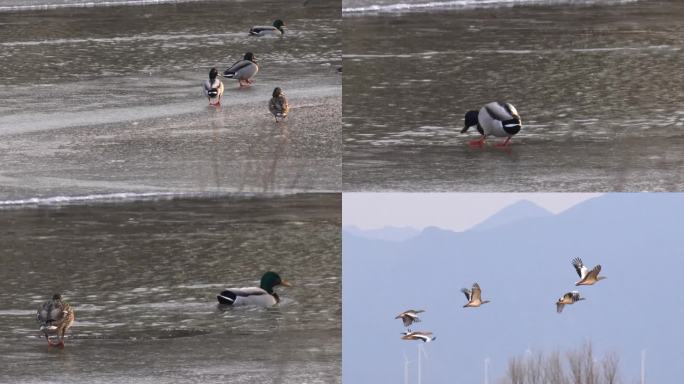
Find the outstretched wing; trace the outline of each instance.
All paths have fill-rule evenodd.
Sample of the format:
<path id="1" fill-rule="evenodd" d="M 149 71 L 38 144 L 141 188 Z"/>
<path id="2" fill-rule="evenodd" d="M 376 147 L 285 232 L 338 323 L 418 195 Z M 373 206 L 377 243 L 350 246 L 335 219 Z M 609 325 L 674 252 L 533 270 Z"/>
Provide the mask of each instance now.
<path id="1" fill-rule="evenodd" d="M 468 301 L 471 301 L 471 291 L 465 288 L 462 288 L 461 291 L 462 292 L 464 293 Z"/>
<path id="2" fill-rule="evenodd" d="M 581 279 L 584 279 L 587 273 L 587 269 L 580 258 L 576 258 L 572 260 L 572 264 L 575 268 L 577 273 Z"/>
<path id="3" fill-rule="evenodd" d="M 558 302 L 556 303 L 557 309 L 557 313 L 562 313 L 563 309 L 565 305 L 566 304 L 560 303 L 562 302 Z"/>
<path id="4" fill-rule="evenodd" d="M 407 327 L 409 326 L 413 323 L 414 319 L 410 316 L 406 315 L 402 317 L 402 320 L 405 327 Z"/>
<path id="5" fill-rule="evenodd" d="M 481 291 L 480 287 L 478 283 L 474 283 L 472 287 L 472 299 L 475 301 L 480 301 L 481 299 Z"/>
<path id="6" fill-rule="evenodd" d="M 598 275 L 601 270 L 601 265 L 596 265 L 592 270 L 588 272 L 588 276 L 594 279 L 597 279 Z"/>

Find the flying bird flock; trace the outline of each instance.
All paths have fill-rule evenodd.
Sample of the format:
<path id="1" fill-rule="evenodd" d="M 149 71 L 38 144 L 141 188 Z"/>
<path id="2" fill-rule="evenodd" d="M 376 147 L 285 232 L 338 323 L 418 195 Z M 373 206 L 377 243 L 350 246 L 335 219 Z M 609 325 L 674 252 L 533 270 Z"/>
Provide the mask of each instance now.
<path id="1" fill-rule="evenodd" d="M 437 338 L 432 336 L 433 332 L 421 331 L 412 331 L 410 327 L 413 324 L 421 321 L 418 314 L 425 312 L 424 310 L 415 310 L 411 309 L 403 312 L 396 316 L 395 319 L 401 319 L 407 331 L 401 333 L 401 339 L 406 340 L 418 340 L 425 343 L 433 341 Z M 599 276 L 601 269 L 601 265 L 597 265 L 590 271 L 579 257 L 572 260 L 572 264 L 580 278 L 575 284 L 575 286 L 588 285 L 593 285 L 599 281 L 605 279 L 605 276 Z M 463 288 L 461 290 L 466 297 L 467 303 L 462 307 L 467 308 L 476 308 L 482 305 L 490 302 L 490 300 L 482 300 L 482 291 L 478 283 L 474 282 L 471 289 Z M 574 290 L 564 294 L 556 303 L 556 309 L 558 313 L 562 313 L 565 305 L 570 305 L 585 299 L 581 296 L 579 291 Z"/>

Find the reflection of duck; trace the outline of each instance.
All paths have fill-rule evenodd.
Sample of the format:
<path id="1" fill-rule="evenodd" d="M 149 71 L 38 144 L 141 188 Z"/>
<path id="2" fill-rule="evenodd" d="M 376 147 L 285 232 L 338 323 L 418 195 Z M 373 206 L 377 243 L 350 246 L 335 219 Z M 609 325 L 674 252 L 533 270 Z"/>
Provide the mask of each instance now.
<path id="1" fill-rule="evenodd" d="M 464 288 L 461 290 L 465 295 L 468 301 L 469 302 L 463 306 L 465 307 L 478 307 L 483 304 L 489 303 L 489 300 L 481 300 L 481 291 L 480 287 L 478 283 L 474 283 L 471 290 Z"/>
<path id="2" fill-rule="evenodd" d="M 596 265 L 591 271 L 585 266 L 580 258 L 574 258 L 572 263 L 581 279 L 575 283 L 576 286 L 583 285 L 592 285 L 601 280 L 607 278 L 603 276 L 598 276 L 601 270 L 601 265 Z"/>
<path id="3" fill-rule="evenodd" d="M 465 115 L 465 125 L 461 132 L 464 133 L 474 126 L 482 136 L 477 140 L 468 143 L 473 146 L 482 146 L 488 136 L 502 137 L 506 137 L 505 142 L 496 145 L 503 147 L 507 146 L 511 138 L 520 131 L 522 126 L 520 117 L 516 109 L 512 104 L 500 102 L 491 102 L 482 107 L 479 111 L 469 110 Z"/>
<path id="4" fill-rule="evenodd" d="M 585 298 L 580 297 L 580 295 L 578 291 L 572 291 L 567 293 L 566 293 L 560 298 L 559 299 L 556 304 L 558 313 L 561 313 L 565 305 L 569 305 L 581 300 L 585 300 Z"/>
<path id="5" fill-rule="evenodd" d="M 52 299 L 42 304 L 37 313 L 37 319 L 41 324 L 40 329 L 44 334 L 49 346 L 56 346 L 62 348 L 64 347 L 64 337 L 65 333 L 73 324 L 75 317 L 74 311 L 69 304 L 63 301 L 60 294 L 55 294 Z M 49 339 L 54 336 L 58 337 L 59 342 L 53 344 Z"/>
<path id="6" fill-rule="evenodd" d="M 250 29 L 249 34 L 253 36 L 282 36 L 284 33 L 283 26 L 285 26 L 284 21 L 278 19 L 273 22 L 272 26 L 254 26 Z"/>
<path id="7" fill-rule="evenodd" d="M 238 79 L 240 87 L 247 86 L 252 83 L 251 78 L 255 76 L 259 69 L 252 52 L 246 52 L 243 59 L 235 63 L 230 67 L 224 71 L 224 78 Z"/>
<path id="8" fill-rule="evenodd" d="M 436 337 L 432 337 L 432 332 L 413 331 L 409 330 L 407 332 L 403 332 L 402 335 L 401 339 L 406 340 L 419 340 L 425 342 L 430 342 L 436 340 Z"/>
<path id="9" fill-rule="evenodd" d="M 216 296 L 220 304 L 231 305 L 246 305 L 271 306 L 276 304 L 281 300 L 274 290 L 274 286 L 281 285 L 289 287 L 292 286 L 280 277 L 277 273 L 268 271 L 261 277 L 260 287 L 232 288 L 226 289 Z"/>
<path id="10" fill-rule="evenodd" d="M 410 309 L 403 312 L 396 316 L 395 319 L 397 319 L 401 318 L 405 327 L 409 327 L 412 323 L 421 321 L 417 315 L 419 313 L 421 313 L 425 311 L 423 310 L 414 310 Z"/>

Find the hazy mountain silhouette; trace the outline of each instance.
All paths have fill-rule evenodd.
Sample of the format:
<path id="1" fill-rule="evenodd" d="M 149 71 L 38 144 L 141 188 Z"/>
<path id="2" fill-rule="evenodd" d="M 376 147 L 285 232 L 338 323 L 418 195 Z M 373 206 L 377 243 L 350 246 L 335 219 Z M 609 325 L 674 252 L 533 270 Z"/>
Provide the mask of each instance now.
<path id="1" fill-rule="evenodd" d="M 482 231 L 492 229 L 504 225 L 531 219 L 546 217 L 554 215 L 551 212 L 527 200 L 521 200 L 510 205 L 504 208 L 480 223 L 474 226 L 471 230 Z"/>
<path id="2" fill-rule="evenodd" d="M 350 234 L 369 239 L 375 239 L 391 241 L 403 241 L 414 237 L 420 234 L 420 230 L 409 227 L 393 227 L 391 226 L 378 229 L 370 229 L 364 230 L 354 226 L 346 226 L 342 229 Z"/>

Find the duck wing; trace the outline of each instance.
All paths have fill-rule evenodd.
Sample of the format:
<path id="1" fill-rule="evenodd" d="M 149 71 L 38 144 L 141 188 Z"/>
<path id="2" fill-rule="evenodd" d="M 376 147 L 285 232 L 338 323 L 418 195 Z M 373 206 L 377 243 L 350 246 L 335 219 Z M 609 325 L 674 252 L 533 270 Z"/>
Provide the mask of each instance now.
<path id="1" fill-rule="evenodd" d="M 509 104 L 505 103 L 497 102 L 493 102 L 483 106 L 487 113 L 492 119 L 500 121 L 505 121 L 517 117 L 517 112 L 513 106 Z"/>
<path id="2" fill-rule="evenodd" d="M 44 303 L 39 307 L 37 315 L 37 320 L 43 324 L 56 323 L 60 323 L 68 313 L 68 310 L 65 310 L 64 304 L 60 301 L 55 300 L 51 300 Z"/>
<path id="3" fill-rule="evenodd" d="M 251 61 L 247 60 L 240 60 L 224 71 L 224 76 L 228 77 L 232 77 L 236 72 L 243 68 L 252 64 L 255 64 Z"/>
<path id="4" fill-rule="evenodd" d="M 250 29 L 249 34 L 252 35 L 258 35 L 265 32 L 274 32 L 278 30 L 276 27 L 272 26 L 254 26 Z"/>

